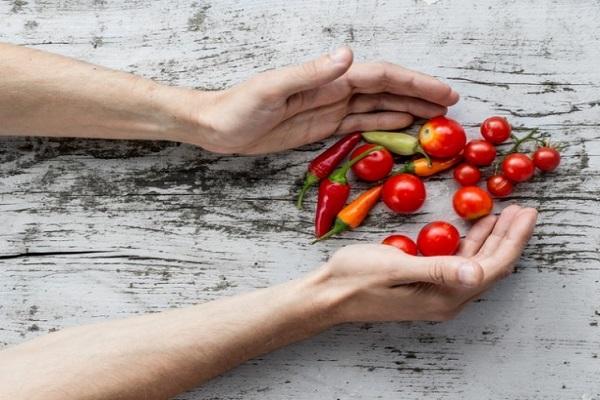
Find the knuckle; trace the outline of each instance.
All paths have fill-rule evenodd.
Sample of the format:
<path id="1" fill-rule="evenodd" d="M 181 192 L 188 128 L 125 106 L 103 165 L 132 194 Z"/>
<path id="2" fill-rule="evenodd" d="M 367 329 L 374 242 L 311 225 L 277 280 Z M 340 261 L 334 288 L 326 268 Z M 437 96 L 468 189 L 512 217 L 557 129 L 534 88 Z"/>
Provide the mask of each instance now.
<path id="1" fill-rule="evenodd" d="M 319 69 L 319 65 L 317 61 L 312 61 L 301 65 L 299 69 L 300 77 L 303 78 L 308 78 L 310 79 L 318 76 Z"/>
<path id="2" fill-rule="evenodd" d="M 364 99 L 365 99 L 365 108 L 369 111 L 373 111 L 379 109 L 381 106 L 381 102 L 379 97 L 377 96 L 370 95 L 366 95 Z"/>
<path id="3" fill-rule="evenodd" d="M 433 282 L 441 284 L 445 284 L 444 266 L 440 261 L 436 260 L 430 265 L 428 272 L 430 280 Z"/>
<path id="4" fill-rule="evenodd" d="M 390 80 L 388 71 L 391 65 L 390 63 L 385 61 L 382 61 L 376 64 L 376 75 L 381 84 L 381 86 L 385 88 L 389 86 Z"/>
<path id="5" fill-rule="evenodd" d="M 374 109 L 379 110 L 384 110 L 388 108 L 388 98 L 385 94 L 381 94 L 381 95 L 374 97 Z"/>
<path id="6" fill-rule="evenodd" d="M 412 90 L 414 89 L 418 86 L 417 81 L 417 75 L 414 73 L 410 73 L 406 82 L 406 86 Z"/>
<path id="7" fill-rule="evenodd" d="M 306 92 L 299 92 L 290 97 L 288 101 L 290 108 L 292 112 L 304 109 L 309 102 L 307 98 Z"/>

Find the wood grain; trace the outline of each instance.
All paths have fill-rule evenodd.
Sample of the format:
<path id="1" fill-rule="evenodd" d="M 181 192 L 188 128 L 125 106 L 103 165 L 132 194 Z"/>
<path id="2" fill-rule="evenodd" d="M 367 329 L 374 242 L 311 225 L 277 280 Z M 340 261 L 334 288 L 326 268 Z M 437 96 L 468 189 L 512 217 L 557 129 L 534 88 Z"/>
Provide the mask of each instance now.
<path id="1" fill-rule="evenodd" d="M 215 90 L 232 85 L 260 71 L 308 59 L 343 43 L 352 46 L 358 60 L 388 60 L 436 75 L 454 85 L 463 98 L 449 113 L 467 125 L 470 136 L 477 137 L 478 122 L 493 113 L 507 116 L 520 133 L 537 127 L 554 141 L 567 143 L 560 171 L 519 186 L 511 198 L 497 202 L 497 211 L 511 202 L 533 206 L 540 210 L 540 222 L 516 272 L 449 324 L 420 323 L 348 325 L 250 362 L 179 399 L 397 399 L 574 399 L 600 399 L 600 133 L 598 129 L 600 105 L 600 2 L 593 0 L 471 1 L 367 0 L 332 1 L 216 0 L 209 1 L 5 0 L 0 2 L 0 40 L 52 51 L 132 72 L 169 84 Z M 448 175 L 428 181 L 429 200 L 421 213 L 397 218 L 378 206 L 365 227 L 324 244 L 310 246 L 312 203 L 300 214 L 290 200 L 309 159 L 327 143 L 319 143 L 274 156 L 241 158 L 212 155 L 190 146 L 170 143 L 1 138 L 0 144 L 0 345 L 6 346 L 67 326 L 194 304 L 287 280 L 315 268 L 338 246 L 359 241 L 377 241 L 394 229 L 414 236 L 423 223 L 441 217 L 468 229 L 452 212 L 449 199 L 454 187 Z"/>

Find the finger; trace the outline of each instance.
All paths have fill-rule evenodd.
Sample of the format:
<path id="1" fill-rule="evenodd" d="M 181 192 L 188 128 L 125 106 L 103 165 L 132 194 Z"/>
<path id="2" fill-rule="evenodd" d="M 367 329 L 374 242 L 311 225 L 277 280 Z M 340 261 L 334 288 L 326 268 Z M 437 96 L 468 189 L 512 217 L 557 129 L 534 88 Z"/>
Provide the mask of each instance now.
<path id="1" fill-rule="evenodd" d="M 497 217 L 493 215 L 490 215 L 476 222 L 467 235 L 461 242 L 461 244 L 458 255 L 465 257 L 472 257 L 478 252 L 492 231 L 497 221 Z"/>
<path id="2" fill-rule="evenodd" d="M 353 56 L 352 51 L 346 47 L 342 47 L 330 54 L 322 56 L 316 59 L 300 65 L 291 66 L 259 74 L 252 82 L 255 86 L 259 96 L 266 100 L 285 99 L 290 96 L 301 91 L 312 89 L 332 81 L 344 74 L 352 64 Z"/>
<path id="3" fill-rule="evenodd" d="M 482 257 L 488 256 L 494 252 L 508 231 L 515 217 L 521 209 L 521 207 L 514 205 L 510 205 L 502 211 L 491 233 L 479 251 L 478 255 Z"/>
<path id="4" fill-rule="evenodd" d="M 353 97 L 349 105 L 349 113 L 364 113 L 376 111 L 397 111 L 410 113 L 411 115 L 423 118 L 432 118 L 436 116 L 445 115 L 447 111 L 446 107 L 413 97 L 405 96 L 400 96 L 386 93 L 380 94 L 360 94 Z"/>
<path id="5" fill-rule="evenodd" d="M 519 211 L 513 220 L 513 222 L 499 245 L 492 256 L 482 261 L 486 267 L 485 271 L 486 275 L 485 278 L 486 282 L 493 282 L 510 274 L 520 257 L 525 246 L 531 237 L 537 220 L 537 211 L 532 208 L 526 208 Z"/>
<path id="6" fill-rule="evenodd" d="M 390 281 L 392 285 L 398 285 L 417 282 L 425 282 L 439 285 L 457 287 L 476 287 L 482 282 L 484 275 L 483 269 L 478 263 L 463 257 L 454 256 L 424 257 L 411 256 L 399 251 L 397 255 L 390 254 L 386 268 L 390 271 Z"/>
<path id="7" fill-rule="evenodd" d="M 353 66 L 349 71 L 347 76 L 349 81 L 357 93 L 373 93 L 386 92 L 418 98 L 444 106 L 450 106 L 456 104 L 459 99 L 459 94 L 448 85 L 431 76 L 404 68 L 394 64 L 388 63 L 379 63 L 375 64 L 358 64 Z"/>
<path id="8" fill-rule="evenodd" d="M 391 112 L 386 112 L 367 113 L 355 114 L 350 114 L 344 118 L 338 128 L 338 133 L 347 133 L 357 131 L 382 130 L 391 130 L 403 128 L 411 125 L 414 119 L 412 115 L 402 112 Z"/>

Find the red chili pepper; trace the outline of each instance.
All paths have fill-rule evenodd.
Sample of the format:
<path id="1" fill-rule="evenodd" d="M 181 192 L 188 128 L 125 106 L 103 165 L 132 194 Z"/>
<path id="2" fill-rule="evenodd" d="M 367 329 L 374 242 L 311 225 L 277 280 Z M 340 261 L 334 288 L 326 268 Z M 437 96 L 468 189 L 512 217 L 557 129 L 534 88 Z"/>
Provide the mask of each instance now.
<path id="1" fill-rule="evenodd" d="M 353 149 L 360 141 L 362 137 L 360 131 L 347 135 L 340 139 L 336 143 L 320 154 L 309 164 L 308 171 L 305 178 L 303 186 L 299 194 L 297 202 L 297 207 L 301 209 L 304 196 L 308 189 L 323 179 L 330 175 L 339 164 Z"/>
<path id="2" fill-rule="evenodd" d="M 346 162 L 332 173 L 328 178 L 323 180 L 320 185 L 315 220 L 315 233 L 318 238 L 327 233 L 332 226 L 337 215 L 344 207 L 349 196 L 350 190 L 346 175 L 349 169 L 356 163 L 375 151 L 381 150 L 384 146 L 376 146 L 358 155 L 353 159 Z"/>
<path id="3" fill-rule="evenodd" d="M 355 229 L 362 223 L 367 216 L 369 212 L 375 205 L 378 201 L 381 195 L 383 184 L 372 188 L 366 191 L 361 194 L 349 204 L 340 211 L 331 230 L 318 237 L 313 243 L 323 240 L 349 229 Z"/>

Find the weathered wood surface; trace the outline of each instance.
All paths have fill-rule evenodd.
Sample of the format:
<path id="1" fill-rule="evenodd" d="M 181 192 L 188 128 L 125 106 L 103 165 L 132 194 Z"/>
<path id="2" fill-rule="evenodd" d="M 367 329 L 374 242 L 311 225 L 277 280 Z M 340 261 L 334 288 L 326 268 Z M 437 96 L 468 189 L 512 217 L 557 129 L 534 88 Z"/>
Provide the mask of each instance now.
<path id="1" fill-rule="evenodd" d="M 413 0 L 289 1 L 215 0 L 211 1 L 5 0 L 0 2 L 0 40 L 33 46 L 135 73 L 166 83 L 213 89 L 223 88 L 262 70 L 303 60 L 343 43 L 353 46 L 358 59 L 385 59 L 434 74 L 453 84 L 463 98 L 450 114 L 467 124 L 471 136 L 477 136 L 477 123 L 490 114 L 505 114 L 520 129 L 539 127 L 555 140 L 568 143 L 560 173 L 521 185 L 511 198 L 498 202 L 497 209 L 514 202 L 539 208 L 541 220 L 516 274 L 502 283 L 453 322 L 441 324 L 413 323 L 345 326 L 246 364 L 180 399 L 353 399 L 357 398 L 408 399 L 585 399 L 600 398 L 600 179 L 600 3 L 596 0 L 568 1 Z M 311 212 L 298 213 L 290 200 L 307 161 L 325 144 L 316 144 L 275 156 L 247 158 L 215 156 L 189 146 L 167 143 L 125 143 L 102 141 L 28 139 L 0 139 L 0 346 L 10 345 L 67 326 L 193 304 L 287 280 L 314 268 L 338 246 L 362 240 L 379 241 L 388 231 L 401 230 L 413 236 L 425 221 L 446 217 L 466 229 L 450 210 L 451 180 L 446 176 L 428 182 L 429 200 L 420 214 L 397 218 L 378 208 L 365 227 L 324 244 L 309 246 Z"/>

